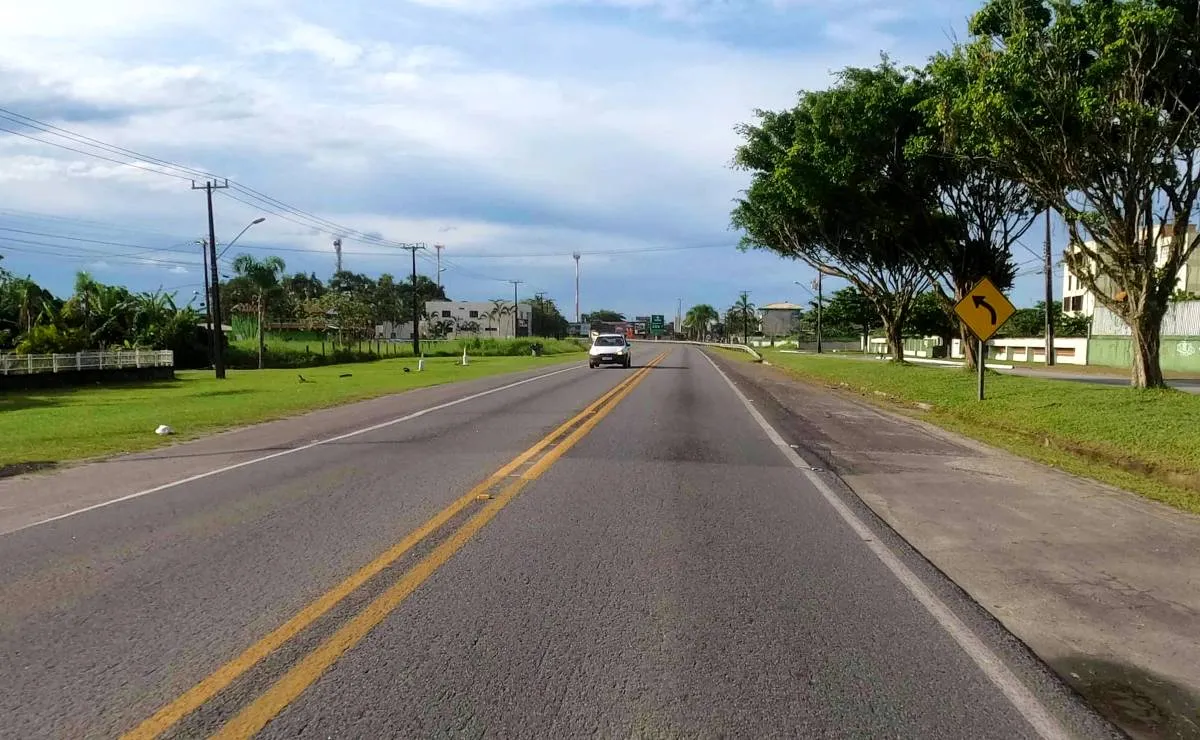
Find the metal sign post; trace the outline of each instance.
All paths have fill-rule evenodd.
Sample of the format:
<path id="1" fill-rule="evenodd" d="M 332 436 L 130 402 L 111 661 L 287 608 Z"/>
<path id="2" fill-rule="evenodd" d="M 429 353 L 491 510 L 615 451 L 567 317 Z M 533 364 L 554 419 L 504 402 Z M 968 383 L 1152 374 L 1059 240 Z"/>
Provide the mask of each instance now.
<path id="1" fill-rule="evenodd" d="M 986 355 L 986 343 L 1011 317 L 1015 312 L 1015 307 L 996 287 L 989 278 L 985 277 L 976 284 L 955 306 L 955 313 L 978 339 L 977 365 L 978 369 L 978 399 L 983 401 Z"/>

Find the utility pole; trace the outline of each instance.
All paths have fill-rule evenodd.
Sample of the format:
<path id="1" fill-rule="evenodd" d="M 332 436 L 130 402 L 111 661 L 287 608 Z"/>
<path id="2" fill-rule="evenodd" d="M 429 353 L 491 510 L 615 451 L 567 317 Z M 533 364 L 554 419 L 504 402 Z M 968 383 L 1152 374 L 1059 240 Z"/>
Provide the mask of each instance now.
<path id="1" fill-rule="evenodd" d="M 420 357 L 420 346 L 419 323 L 420 316 L 419 303 L 419 294 L 417 287 L 416 252 L 426 248 L 424 244 L 419 243 L 403 245 L 402 248 L 410 251 L 412 260 L 412 271 L 411 275 L 412 285 L 412 308 L 413 318 L 412 337 L 414 357 Z"/>
<path id="2" fill-rule="evenodd" d="M 343 271 L 342 252 L 342 240 L 339 238 L 335 238 L 333 242 L 336 258 L 335 274 L 339 274 Z"/>
<path id="3" fill-rule="evenodd" d="M 677 298 L 677 313 L 674 328 L 674 332 L 677 336 L 682 333 L 682 325 L 681 327 L 682 319 L 682 297 Z"/>
<path id="4" fill-rule="evenodd" d="M 519 334 L 518 311 L 518 285 L 523 283 L 525 281 L 517 280 L 507 280 L 513 285 L 514 295 L 513 324 L 513 338 L 517 337 Z"/>
<path id="5" fill-rule="evenodd" d="M 1054 304 L 1051 232 L 1051 210 L 1048 206 L 1045 216 L 1044 266 L 1045 274 L 1045 303 L 1046 341 L 1045 358 L 1047 366 L 1055 366 L 1055 349 Z"/>
<path id="6" fill-rule="evenodd" d="M 223 354 L 223 333 L 221 327 L 221 311 L 219 291 L 219 275 L 217 261 L 215 227 L 212 196 L 212 190 L 228 188 L 228 179 L 219 184 L 214 181 L 206 181 L 203 186 L 199 186 L 193 181 L 191 185 L 193 190 L 206 190 L 209 237 L 207 248 L 211 285 L 210 310 L 214 328 L 211 334 L 213 349 L 213 360 L 214 374 L 217 379 L 224 379 L 226 375 Z"/>
<path id="7" fill-rule="evenodd" d="M 441 292 L 442 285 L 441 278 L 442 269 L 441 264 L 441 252 L 446 247 L 442 244 L 435 244 L 434 247 L 436 251 L 437 259 L 437 274 L 436 279 L 439 295 Z"/>
<path id="8" fill-rule="evenodd" d="M 747 307 L 749 291 L 741 291 L 742 316 L 743 318 L 743 344 L 748 346 L 748 316 Z"/>
<path id="9" fill-rule="evenodd" d="M 816 353 L 822 354 L 822 327 L 823 295 L 823 274 L 819 269 L 816 282 L 817 290 L 817 306 L 816 329 Z"/>
<path id="10" fill-rule="evenodd" d="M 206 329 L 209 334 L 209 345 L 210 362 L 212 362 L 212 344 L 213 330 L 211 306 L 210 280 L 208 262 L 207 239 L 200 239 L 195 242 L 201 246 L 203 262 L 203 269 L 205 294 L 205 319 Z"/>
<path id="11" fill-rule="evenodd" d="M 580 302 L 580 261 L 581 253 L 577 251 L 573 253 L 573 257 L 575 264 L 575 319 L 576 323 L 581 323 Z"/>

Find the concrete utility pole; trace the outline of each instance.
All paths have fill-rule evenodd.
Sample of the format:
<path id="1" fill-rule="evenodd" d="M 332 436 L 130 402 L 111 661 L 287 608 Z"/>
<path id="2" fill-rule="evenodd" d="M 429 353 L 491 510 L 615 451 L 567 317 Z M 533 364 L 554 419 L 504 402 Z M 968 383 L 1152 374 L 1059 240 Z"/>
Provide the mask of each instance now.
<path id="1" fill-rule="evenodd" d="M 414 357 L 420 357 L 420 347 L 419 324 L 420 317 L 419 302 L 419 294 L 417 287 L 416 252 L 426 248 L 424 244 L 404 244 L 402 248 L 410 251 L 412 259 L 412 271 L 411 275 L 412 285 L 412 306 L 413 318 L 412 337 Z"/>
<path id="2" fill-rule="evenodd" d="M 212 197 L 213 190 L 228 188 L 228 180 L 220 184 L 207 180 L 203 186 L 199 186 L 193 181 L 191 185 L 193 190 L 206 190 L 209 238 L 207 248 L 211 286 L 210 309 L 213 319 L 214 330 L 210 333 L 212 342 L 214 375 L 218 379 L 224 379 L 226 375 L 223 353 L 223 333 L 221 327 L 221 311 L 219 291 L 219 276 L 216 249 L 215 226 Z"/>
<path id="3" fill-rule="evenodd" d="M 581 254 L 577 251 L 573 253 L 573 258 L 575 262 L 575 322 L 579 324 L 582 320 L 580 310 L 580 262 Z"/>
<path id="4" fill-rule="evenodd" d="M 1053 274 L 1051 235 L 1051 209 L 1047 208 L 1045 218 L 1044 262 L 1045 278 L 1045 297 L 1046 345 L 1045 356 L 1047 366 L 1055 366 L 1055 330 L 1053 317 L 1054 313 Z"/>
<path id="5" fill-rule="evenodd" d="M 682 299 L 680 296 L 677 300 L 677 312 L 674 328 L 674 332 L 677 336 L 682 333 Z"/>
<path id="6" fill-rule="evenodd" d="M 822 353 L 822 323 L 823 301 L 823 273 L 819 270 L 816 281 L 817 293 L 817 306 L 816 329 L 816 351 L 818 354 Z"/>
<path id="7" fill-rule="evenodd" d="M 513 285 L 514 295 L 513 322 L 513 338 L 519 336 L 518 309 L 518 285 L 523 283 L 525 281 L 517 280 L 507 280 Z"/>
<path id="8" fill-rule="evenodd" d="M 212 338 L 213 334 L 212 311 L 208 254 L 208 239 L 201 239 L 195 242 L 202 247 L 204 283 L 206 329 L 209 333 L 210 345 L 210 362 L 213 362 L 212 353 Z"/>
<path id="9" fill-rule="evenodd" d="M 748 312 L 746 306 L 748 299 L 749 291 L 741 291 L 740 295 L 742 307 L 743 329 L 743 344 L 748 346 Z"/>
<path id="10" fill-rule="evenodd" d="M 335 275 L 343 271 L 342 252 L 342 240 L 339 238 L 334 238 L 333 245 L 336 257 Z"/>
<path id="11" fill-rule="evenodd" d="M 441 263 L 441 252 L 446 247 L 442 244 L 435 244 L 434 247 L 436 251 L 437 259 L 437 283 L 439 294 L 441 291 L 442 286 L 441 277 L 442 270 Z"/>

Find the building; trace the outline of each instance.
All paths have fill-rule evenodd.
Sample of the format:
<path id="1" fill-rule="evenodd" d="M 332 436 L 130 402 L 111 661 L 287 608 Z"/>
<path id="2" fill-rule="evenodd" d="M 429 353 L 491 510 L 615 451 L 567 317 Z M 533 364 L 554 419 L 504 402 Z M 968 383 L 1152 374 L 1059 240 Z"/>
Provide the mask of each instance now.
<path id="1" fill-rule="evenodd" d="M 1097 303 L 1092 292 L 1085 287 L 1070 267 L 1070 255 L 1078 250 L 1073 246 L 1064 257 L 1065 267 L 1062 288 L 1064 314 L 1093 317 L 1096 312 Z M 1196 250 L 1180 269 L 1177 275 L 1177 290 L 1200 294 L 1200 250 Z M 1168 224 L 1162 227 L 1156 227 L 1156 231 L 1162 231 L 1158 238 L 1157 265 L 1161 266 L 1165 263 L 1170 239 L 1173 233 L 1173 224 Z M 1117 291 L 1111 280 L 1102 276 L 1098 281 L 1100 288 L 1111 295 L 1116 295 Z M 1198 227 L 1193 223 L 1189 228 L 1189 234 L 1194 238 Z M 1094 242 L 1084 242 L 1090 247 L 1094 246 Z"/>
<path id="2" fill-rule="evenodd" d="M 430 301 L 425 304 L 425 318 L 421 321 L 422 337 L 443 336 L 448 338 L 477 337 L 507 338 L 515 336 L 528 336 L 533 308 L 527 303 L 518 304 L 514 322 L 513 303 L 508 301 Z M 376 326 L 376 337 L 384 339 L 411 340 L 411 322 L 384 322 Z"/>
<path id="3" fill-rule="evenodd" d="M 763 335 L 773 337 L 788 336 L 797 333 L 797 320 L 804 307 L 800 305 L 787 302 L 780 302 L 766 305 L 759 308 L 758 315 L 760 322 L 760 330 Z"/>

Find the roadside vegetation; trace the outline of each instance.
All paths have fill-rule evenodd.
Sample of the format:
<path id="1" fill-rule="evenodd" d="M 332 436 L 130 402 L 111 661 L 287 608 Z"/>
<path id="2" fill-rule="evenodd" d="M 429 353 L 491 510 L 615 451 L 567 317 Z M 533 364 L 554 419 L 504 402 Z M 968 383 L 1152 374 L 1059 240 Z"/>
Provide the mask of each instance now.
<path id="1" fill-rule="evenodd" d="M 291 332 L 266 335 L 264 343 L 264 363 L 267 368 L 298 368 L 371 361 L 380 359 L 413 357 L 411 342 L 364 339 L 338 345 L 319 332 Z M 473 338 L 432 340 L 421 340 L 424 357 L 461 357 L 465 349 L 469 357 L 512 357 L 531 356 L 536 345 L 542 355 L 558 355 L 585 351 L 589 345 L 582 339 L 526 338 L 494 339 Z M 255 368 L 258 361 L 258 343 L 253 337 L 233 341 L 227 350 L 226 363 L 230 368 Z"/>
<path id="2" fill-rule="evenodd" d="M 307 369 L 232 370 L 225 381 L 215 380 L 208 371 L 180 371 L 176 380 L 133 385 L 0 393 L 0 473 L 21 463 L 58 462 L 148 449 L 222 430 L 418 388 L 557 364 L 577 359 L 582 355 L 562 354 L 546 357 L 496 357 L 478 353 L 465 368 L 449 357 L 426 359 L 424 372 L 416 372 L 417 361 L 410 358 Z M 153 432 L 159 424 L 168 424 L 177 434 L 160 437 Z"/>
<path id="3" fill-rule="evenodd" d="M 1112 484 L 1193 513 L 1200 514 L 1200 396 L 1165 389 L 1151 391 L 988 373 L 986 402 L 976 401 L 975 376 L 951 369 L 765 350 L 767 361 L 805 380 L 859 394 L 876 403 L 881 402 L 920 414 L 926 421 L 1071 472 Z"/>
<path id="4" fill-rule="evenodd" d="M 1200 66 L 1200 19 L 1195 4 L 1164 0 L 987 0 L 970 19 L 967 38 L 915 69 L 886 60 L 871 68 L 845 68 L 828 89 L 802 92 L 793 107 L 761 112 L 741 129 L 733 163 L 749 180 L 730 217 L 743 234 L 743 246 L 802 261 L 821 273 L 849 281 L 875 316 L 896 363 L 903 363 L 902 342 L 923 295 L 931 295 L 963 340 L 969 334 L 949 312 L 981 278 L 988 277 L 1003 291 L 1011 288 L 1021 266 L 1013 249 L 1047 211 L 1066 223 L 1071 245 L 1064 259 L 1084 288 L 1129 326 L 1133 351 L 1130 384 L 1143 389 L 1163 386 L 1160 352 L 1162 318 L 1177 295 L 1177 274 L 1200 244 L 1194 221 L 1200 201 Z M 975 343 L 963 341 L 969 366 L 975 367 Z"/>
<path id="5" fill-rule="evenodd" d="M 444 287 L 423 276 L 399 281 L 387 273 L 376 277 L 341 270 L 324 282 L 314 274 L 286 274 L 286 262 L 277 256 L 257 257 L 241 253 L 232 261 L 234 275 L 220 283 L 222 323 L 231 328 L 227 333 L 226 360 L 231 368 L 309 367 L 411 355 L 411 343 L 376 340 L 377 326 L 389 332 L 411 322 L 414 299 L 423 312 L 426 301 L 447 300 Z M 122 286 L 103 284 L 85 272 L 78 272 L 72 294 L 64 300 L 27 277 L 15 276 L 0 265 L 0 353 L 33 354 L 70 353 L 101 349 L 172 349 L 176 368 L 209 367 L 210 355 L 204 296 L 198 291 L 184 304 L 175 292 L 160 291 L 137 293 Z M 521 302 L 530 306 L 533 337 L 493 339 L 506 325 L 511 332 L 512 300 L 492 299 L 476 321 L 420 315 L 425 356 L 461 356 L 463 348 L 479 356 L 528 355 L 537 343 L 545 354 L 579 351 L 582 345 L 564 340 L 569 325 L 552 298 L 539 293 Z"/>

